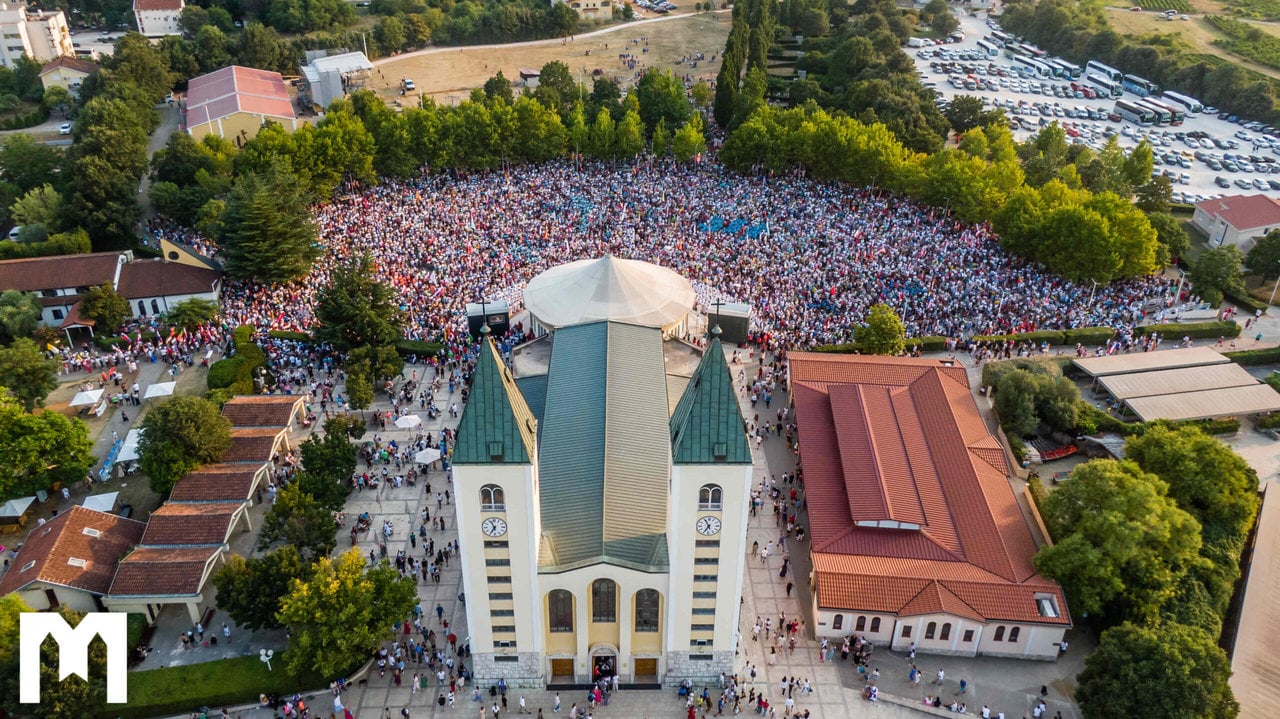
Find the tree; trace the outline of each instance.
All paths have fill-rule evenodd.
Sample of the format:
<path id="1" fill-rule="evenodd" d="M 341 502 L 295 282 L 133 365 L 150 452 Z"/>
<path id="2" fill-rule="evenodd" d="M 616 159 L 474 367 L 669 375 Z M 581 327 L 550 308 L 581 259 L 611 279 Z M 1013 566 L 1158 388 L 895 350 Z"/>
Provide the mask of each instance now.
<path id="1" fill-rule="evenodd" d="M 483 87 L 484 92 L 487 97 L 491 99 L 500 99 L 504 101 L 508 104 L 514 104 L 514 96 L 511 83 L 500 70 L 497 73 L 486 81 Z"/>
<path id="2" fill-rule="evenodd" d="M 291 592 L 283 598 L 278 618 L 291 632 L 290 650 L 286 655 L 291 672 L 314 671 L 323 675 L 337 676 L 376 647 L 388 635 L 388 630 L 411 612 L 417 600 L 417 591 L 413 577 L 403 577 L 385 561 L 366 572 L 364 555 L 354 548 L 334 559 L 321 557 L 309 579 L 294 581 Z"/>
<path id="3" fill-rule="evenodd" d="M 859 350 L 868 354 L 883 355 L 898 355 L 905 349 L 905 328 L 897 313 L 886 304 L 880 303 L 869 307 L 866 324 L 858 329 L 856 336 Z"/>
<path id="4" fill-rule="evenodd" d="M 356 468 L 356 451 L 349 441 L 346 427 L 342 422 L 335 426 L 338 431 L 329 430 L 329 426 L 334 420 L 328 420 L 324 437 L 314 434 L 300 445 L 303 470 L 298 480 L 299 487 L 314 498 L 324 508 L 333 511 L 342 509 L 351 490 L 351 480 Z"/>
<path id="5" fill-rule="evenodd" d="M 113 333 L 118 330 L 121 324 L 132 315 L 131 308 L 127 299 L 118 294 L 108 281 L 91 288 L 81 299 L 81 311 L 83 315 L 93 320 L 102 332 Z"/>
<path id="6" fill-rule="evenodd" d="M 194 38 L 194 51 L 200 67 L 202 71 L 209 72 L 225 66 L 231 62 L 231 41 L 223 31 L 214 25 L 205 25 L 196 32 Z"/>
<path id="7" fill-rule="evenodd" d="M 1252 273 L 1260 276 L 1263 282 L 1273 278 L 1280 277 L 1280 230 L 1272 230 L 1254 244 L 1245 257 L 1244 262 L 1245 267 Z"/>
<path id="8" fill-rule="evenodd" d="M 677 132 L 673 138 L 672 147 L 676 159 L 681 162 L 688 162 L 706 152 L 706 142 L 703 133 L 703 122 L 700 114 L 695 114 Z"/>
<path id="9" fill-rule="evenodd" d="M 19 225 L 42 225 L 50 235 L 57 232 L 61 229 L 59 224 L 63 210 L 62 196 L 48 183 L 29 191 L 11 206 L 10 213 L 14 222 Z"/>
<path id="10" fill-rule="evenodd" d="M 1174 593 L 1179 581 L 1196 561 L 1201 545 L 1200 524 L 1166 495 L 1167 484 L 1154 475 L 1146 473 L 1133 461 L 1094 460 L 1075 467 L 1068 482 L 1064 482 L 1042 502 L 1042 513 L 1056 544 L 1042 549 L 1034 559 L 1038 570 L 1062 584 L 1074 613 L 1101 614 L 1116 619 L 1152 620 L 1166 599 Z"/>
<path id="11" fill-rule="evenodd" d="M 218 462 L 231 444 L 230 423 L 220 412 L 218 405 L 199 397 L 179 396 L 155 405 L 146 413 L 141 424 L 141 436 L 138 449 L 140 466 L 149 478 L 153 491 L 166 496 L 179 478 L 202 464 Z"/>
<path id="12" fill-rule="evenodd" d="M 349 413 L 335 414 L 324 423 L 324 431 L 329 434 L 336 434 L 351 439 L 357 440 L 363 437 L 367 428 L 366 422 Z"/>
<path id="13" fill-rule="evenodd" d="M 363 410 L 371 406 L 373 399 L 373 387 L 370 362 L 366 359 L 349 363 L 347 367 L 347 376 L 345 385 L 347 390 L 349 406 L 353 409 L 361 411 L 363 417 Z"/>
<path id="14" fill-rule="evenodd" d="M 1239 248 L 1233 245 L 1225 245 L 1204 252 L 1195 260 L 1188 277 L 1203 300 L 1216 307 L 1221 302 L 1226 293 L 1243 294 L 1244 290 L 1241 275 L 1241 265 L 1244 258 Z"/>
<path id="15" fill-rule="evenodd" d="M 1172 183 L 1170 179 L 1162 175 L 1152 179 L 1148 182 L 1137 187 L 1135 191 L 1135 205 L 1144 212 L 1149 214 L 1160 213 L 1168 213 L 1172 199 Z"/>
<path id="16" fill-rule="evenodd" d="M 360 347 L 381 347 L 391 345 L 402 337 L 403 315 L 399 308 L 399 299 L 394 288 L 375 280 L 376 270 L 372 258 L 364 253 L 351 264 L 337 267 L 331 272 L 329 285 L 320 290 L 315 309 L 316 325 L 313 331 L 314 338 L 320 342 L 328 342 L 341 352 L 349 352 Z"/>
<path id="17" fill-rule="evenodd" d="M 668 71 L 651 69 L 646 71 L 637 84 L 634 91 L 640 105 L 639 113 L 647 128 L 651 130 L 655 127 L 659 119 L 666 119 L 670 127 L 686 122 L 692 113 L 683 85 Z"/>
<path id="18" fill-rule="evenodd" d="M 701 110 L 705 110 L 710 108 L 714 99 L 714 92 L 705 80 L 699 80 L 691 87 L 690 94 L 696 107 Z"/>
<path id="19" fill-rule="evenodd" d="M 18 338 L 8 347 L 0 348 L 0 387 L 7 387 L 23 405 L 28 413 L 38 406 L 43 407 L 44 401 L 48 394 L 58 387 L 56 374 L 60 368 L 60 362 L 47 358 L 41 348 L 30 339 Z"/>
<path id="20" fill-rule="evenodd" d="M 336 545 L 335 533 L 337 526 L 331 510 L 321 505 L 319 501 L 295 483 L 280 490 L 270 510 L 263 519 L 259 541 L 259 549 L 265 549 L 278 542 L 295 547 L 305 562 L 310 563 L 329 554 Z"/>
<path id="21" fill-rule="evenodd" d="M 245 66 L 276 71 L 285 74 L 296 74 L 297 62 L 290 45 L 280 37 L 276 31 L 258 22 L 248 22 L 240 34 L 235 53 L 237 62 Z"/>
<path id="22" fill-rule="evenodd" d="M 40 325 L 43 310 L 39 296 L 35 293 L 26 293 L 15 290 L 6 290 L 0 296 L 0 337 L 6 343 L 16 339 L 30 336 Z"/>
<path id="23" fill-rule="evenodd" d="M 969 95 L 957 95 L 947 106 L 943 113 L 955 132 L 959 134 L 965 133 L 972 129 L 984 125 L 989 118 L 981 98 Z"/>
<path id="24" fill-rule="evenodd" d="M 959 26 L 959 20 L 952 14 L 948 8 L 934 16 L 930 24 L 930 28 L 938 35 L 948 35 L 956 30 Z"/>
<path id="25" fill-rule="evenodd" d="M 603 160 L 613 159 L 616 148 L 616 125 L 609 110 L 605 108 L 599 108 L 595 120 L 590 129 L 588 148 L 588 154 L 596 159 Z"/>
<path id="26" fill-rule="evenodd" d="M 1040 423 L 1040 419 L 1036 407 L 1036 399 L 1039 388 L 1039 377 L 1031 372 L 1023 369 L 1017 369 L 1000 377 L 996 385 L 995 409 L 1005 432 L 1010 435 L 1022 437 L 1035 433 Z"/>
<path id="27" fill-rule="evenodd" d="M 1117 719 L 1141 716 L 1153 719 L 1232 719 L 1239 714 L 1239 706 L 1228 683 L 1231 673 L 1230 662 L 1214 636 L 1201 629 L 1175 624 L 1152 627 L 1126 623 L 1107 630 L 1101 635 L 1097 649 L 1086 659 L 1084 671 L 1080 674 L 1076 697 L 1086 719 Z"/>
<path id="28" fill-rule="evenodd" d="M 1257 474 L 1242 457 L 1229 446 L 1193 426 L 1170 427 L 1158 424 L 1140 435 L 1130 437 L 1125 443 L 1125 456 L 1135 462 L 1145 471 L 1157 476 L 1168 485 L 1168 496 L 1200 522 L 1207 536 L 1244 536 L 1252 526 L 1259 506 Z"/>
<path id="29" fill-rule="evenodd" d="M 18 196 L 45 184 L 53 184 L 59 187 L 58 181 L 62 174 L 63 155 L 60 149 L 35 141 L 31 135 L 24 133 L 17 133 L 6 138 L 0 149 L 0 169 L 6 182 L 14 184 Z"/>
<path id="30" fill-rule="evenodd" d="M 237 180 L 228 198 L 226 208 L 218 224 L 218 235 L 226 261 L 228 271 L 237 276 L 269 284 L 283 282 L 306 275 L 318 253 L 316 246 L 316 230 L 309 208 L 309 198 L 285 160 L 278 158 L 272 160 L 265 171 L 248 174 Z"/>
<path id="31" fill-rule="evenodd" d="M 633 110 L 627 112 L 617 127 L 615 136 L 616 142 L 616 155 L 622 158 L 633 158 L 643 152 L 645 144 L 644 135 L 644 126 L 638 113 Z"/>
<path id="32" fill-rule="evenodd" d="M 223 566 L 213 575 L 212 580 L 217 591 L 217 606 L 227 612 L 239 627 L 251 631 L 281 628 L 278 616 L 282 598 L 288 594 L 295 580 L 304 580 L 309 576 L 310 565 L 304 562 L 296 547 L 286 545 L 256 558 L 246 558 L 237 554 L 231 555 Z"/>
<path id="33" fill-rule="evenodd" d="M 70 108 L 74 101 L 70 93 L 66 88 L 59 85 L 53 85 L 45 91 L 42 101 L 42 105 L 46 111 L 53 111 L 57 110 L 63 112 Z"/>
<path id="34" fill-rule="evenodd" d="M 87 428 L 79 419 L 68 418 L 57 412 L 44 412 L 34 415 L 25 410 L 10 393 L 0 387 L 0 498 L 25 496 L 47 488 L 55 481 L 71 482 L 80 480 L 96 460 L 93 456 Z"/>
<path id="35" fill-rule="evenodd" d="M 659 121 L 653 132 L 651 139 L 651 151 L 654 156 L 659 157 L 665 157 L 669 155 L 671 151 L 672 138 L 664 117 Z"/>
<path id="36" fill-rule="evenodd" d="M 374 28 L 374 35 L 379 45 L 389 54 L 393 54 L 402 50 L 406 46 L 407 40 L 405 29 L 400 19 L 394 16 L 388 16 L 381 19 Z"/>
<path id="37" fill-rule="evenodd" d="M 215 301 L 196 298 L 190 298 L 173 305 L 165 314 L 165 321 L 168 325 L 182 329 L 192 331 L 203 325 L 209 324 L 218 316 L 218 306 Z"/>
<path id="38" fill-rule="evenodd" d="M 1171 214 L 1166 212 L 1156 212 L 1148 214 L 1148 221 L 1155 230 L 1157 235 L 1157 239 L 1162 249 L 1159 259 L 1161 265 L 1168 265 L 1185 256 L 1190 247 L 1190 238 L 1180 221 Z"/>

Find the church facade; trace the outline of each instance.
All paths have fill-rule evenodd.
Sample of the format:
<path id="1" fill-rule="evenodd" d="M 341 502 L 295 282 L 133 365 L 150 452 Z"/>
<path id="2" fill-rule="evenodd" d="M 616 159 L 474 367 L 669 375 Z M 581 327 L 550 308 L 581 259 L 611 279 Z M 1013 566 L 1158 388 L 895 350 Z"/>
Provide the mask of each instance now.
<path id="1" fill-rule="evenodd" d="M 483 685 L 504 678 L 509 685 L 531 687 L 582 684 L 617 674 L 621 683 L 651 685 L 712 678 L 732 670 L 738 634 L 752 457 L 723 349 L 714 338 L 702 355 L 684 343 L 664 338 L 663 327 L 589 318 L 581 324 L 560 327 L 541 339 L 545 360 L 508 366 L 490 341 L 483 342 L 452 457 L 465 595 L 474 674 Z"/>

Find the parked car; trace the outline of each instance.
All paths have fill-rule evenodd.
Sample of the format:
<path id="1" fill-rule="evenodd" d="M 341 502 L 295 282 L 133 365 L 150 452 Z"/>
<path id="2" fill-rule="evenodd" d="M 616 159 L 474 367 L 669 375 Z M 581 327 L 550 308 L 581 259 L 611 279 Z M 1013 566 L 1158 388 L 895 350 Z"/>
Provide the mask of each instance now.
<path id="1" fill-rule="evenodd" d="M 63 122 L 59 127 L 59 135 L 70 135 L 72 131 L 72 124 L 69 122 Z"/>

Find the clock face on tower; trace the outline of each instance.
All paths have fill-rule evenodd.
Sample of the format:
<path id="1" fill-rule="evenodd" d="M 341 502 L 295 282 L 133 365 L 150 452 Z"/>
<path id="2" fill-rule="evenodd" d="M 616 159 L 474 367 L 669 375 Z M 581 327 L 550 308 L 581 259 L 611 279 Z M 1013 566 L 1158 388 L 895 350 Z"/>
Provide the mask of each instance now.
<path id="1" fill-rule="evenodd" d="M 498 537 L 504 535 L 507 531 L 507 523 L 499 518 L 493 517 L 485 520 L 482 524 L 482 530 L 485 535 L 493 537 Z"/>
<path id="2" fill-rule="evenodd" d="M 709 536 L 719 533 L 721 529 L 721 522 L 718 518 L 711 516 L 704 516 L 698 520 L 696 527 L 697 531 L 701 534 Z"/>

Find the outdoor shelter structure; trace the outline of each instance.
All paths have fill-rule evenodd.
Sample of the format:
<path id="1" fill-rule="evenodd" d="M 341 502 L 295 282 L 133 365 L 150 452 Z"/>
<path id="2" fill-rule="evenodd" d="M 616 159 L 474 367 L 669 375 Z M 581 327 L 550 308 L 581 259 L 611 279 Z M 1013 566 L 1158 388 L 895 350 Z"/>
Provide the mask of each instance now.
<path id="1" fill-rule="evenodd" d="M 36 498 L 32 496 L 19 498 L 11 499 L 0 505 L 0 525 L 22 525 L 24 522 L 24 516 L 34 502 Z"/>
<path id="2" fill-rule="evenodd" d="M 1270 412 L 1280 411 L 1280 394 L 1265 384 L 1257 383 L 1251 386 L 1195 391 L 1129 399 L 1124 403 L 1140 420 L 1147 421 L 1158 419 L 1178 420 L 1210 419 L 1224 417 L 1252 415 Z"/>
<path id="3" fill-rule="evenodd" d="M 1135 372 L 1146 372 L 1184 367 L 1206 366 L 1231 362 L 1228 358 L 1208 347 L 1185 348 L 1083 358 L 1074 360 L 1074 365 L 1092 378 L 1096 379 L 1105 376 Z M 1171 326 L 1171 331 L 1176 330 L 1176 326 Z"/>
<path id="4" fill-rule="evenodd" d="M 524 291 L 524 300 L 533 322 L 535 333 L 542 334 L 566 326 L 609 321 L 662 329 L 668 336 L 682 334 L 686 327 L 687 317 L 695 303 L 696 295 L 689 281 L 673 271 L 650 263 L 607 255 L 597 259 L 580 260 L 548 269 L 531 280 Z"/>
<path id="5" fill-rule="evenodd" d="M 143 398 L 145 400 L 159 397 L 170 396 L 174 393 L 176 382 L 164 382 L 150 385 L 145 392 Z"/>
<path id="6" fill-rule="evenodd" d="M 75 395 L 69 404 L 70 407 L 89 406 L 98 402 L 104 393 L 103 389 L 80 391 Z"/>
<path id="7" fill-rule="evenodd" d="M 1098 381 L 1099 386 L 1113 397 L 1122 401 L 1135 398 L 1258 385 L 1258 380 L 1242 367 L 1233 362 L 1208 366 L 1184 367 L 1174 369 L 1103 376 Z"/>
<path id="8" fill-rule="evenodd" d="M 1280 700 L 1280 674 L 1275 671 L 1274 629 L 1276 617 L 1280 617 L 1280 554 L 1274 550 L 1280 543 L 1280 492 L 1273 491 L 1274 484 L 1266 483 L 1266 490 L 1261 505 L 1250 564 L 1244 571 L 1245 580 L 1241 590 L 1242 599 L 1234 634 L 1234 645 L 1230 648 L 1231 664 L 1230 685 L 1240 706 L 1240 716 L 1268 716 Z"/>
<path id="9" fill-rule="evenodd" d="M 82 503 L 82 506 L 88 509 L 106 513 L 113 513 L 116 509 L 118 503 L 119 493 L 114 491 L 86 497 Z"/>

